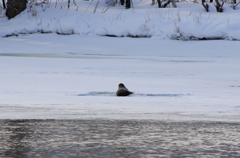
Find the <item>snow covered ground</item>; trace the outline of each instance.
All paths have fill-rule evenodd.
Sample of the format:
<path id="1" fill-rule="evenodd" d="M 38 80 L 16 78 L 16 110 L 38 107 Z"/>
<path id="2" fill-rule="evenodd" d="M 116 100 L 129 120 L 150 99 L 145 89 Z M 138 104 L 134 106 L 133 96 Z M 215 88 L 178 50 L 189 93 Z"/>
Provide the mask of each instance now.
<path id="1" fill-rule="evenodd" d="M 99 35 L 124 36 L 148 36 L 152 37 L 156 36 L 165 39 L 217 39 L 240 40 L 240 16 L 239 18 L 240 10 L 237 6 L 235 11 L 230 3 L 223 6 L 224 12 L 222 13 L 217 13 L 213 3 L 209 3 L 210 12 L 206 12 L 200 1 L 196 4 L 189 0 L 177 3 L 177 8 L 168 7 L 159 9 L 156 4 L 152 6 L 152 0 L 133 0 L 133 8 L 127 9 L 119 4 L 110 7 L 106 4 L 106 0 L 97 0 L 91 1 L 75 0 L 76 5 L 72 2 L 69 9 L 68 7 L 67 0 L 55 1 L 49 0 L 50 3 L 34 6 L 30 9 L 30 6 L 23 12 L 15 18 L 10 20 L 5 17 L 0 19 L 0 36 L 4 36 L 24 34 L 41 32 L 48 33 L 68 34 L 89 35 Z M 5 14 L 3 10 L 1 14 Z"/>
<path id="2" fill-rule="evenodd" d="M 9 21 L 5 18 L 0 18 L 0 35 L 5 36 L 11 34 L 21 34 L 17 37 L 0 38 L 0 119 L 48 119 L 52 118 L 61 119 L 95 118 L 138 119 L 185 120 L 205 120 L 240 121 L 240 55 L 239 51 L 240 41 L 232 41 L 232 39 L 240 39 L 239 25 L 240 23 L 239 10 L 233 10 L 226 6 L 225 13 L 217 13 L 212 9 L 210 13 L 205 13 L 204 8 L 199 4 L 179 3 L 181 9 L 165 8 L 159 13 L 156 8 L 149 9 L 147 1 L 139 1 L 134 9 L 125 10 L 120 6 L 110 7 L 104 15 L 100 10 L 105 7 L 105 3 L 100 5 L 96 13 L 92 13 L 97 2 L 93 1 L 88 10 L 86 9 L 90 2 L 83 1 L 84 7 L 79 7 L 72 5 L 70 10 L 60 9 L 60 1 L 56 10 L 53 5 L 45 11 L 40 11 L 42 7 L 38 6 L 38 16 L 32 16 L 27 10 L 17 17 Z M 191 37 L 223 38 L 228 40 L 195 41 L 169 40 L 175 35 L 183 35 L 175 30 L 173 22 L 165 16 L 171 11 L 180 13 L 185 21 L 181 20 L 177 24 L 184 32 L 184 39 Z M 119 83 L 124 83 L 129 90 L 136 94 L 127 97 L 116 97 L 115 93 Z M 121 38 L 98 36 L 107 35 L 124 36 L 130 35 L 139 36 L 151 36 L 151 38 L 133 38 L 125 37 Z M 192 21 L 186 15 L 194 17 L 208 18 L 200 21 Z M 71 31 L 75 34 L 66 36 L 56 34 Z M 43 30 L 52 34 L 38 34 Z M 25 33 L 36 33 L 31 35 L 22 35 Z M 195 10 L 191 6 L 195 6 Z"/>
<path id="3" fill-rule="evenodd" d="M 239 100 L 240 88 L 240 61 L 239 46 L 240 42 L 236 41 L 182 41 L 162 40 L 151 38 L 116 38 L 93 36 L 82 37 L 77 35 L 65 36 L 51 35 L 34 35 L 4 38 L 0 39 L 2 47 L 0 61 L 1 70 L 0 95 L 1 105 L 0 118 L 61 118 L 121 118 L 154 119 L 221 120 L 240 121 L 240 104 Z M 125 84 L 129 90 L 134 91 L 134 95 L 127 97 L 116 97 L 115 93 L 120 82 Z"/>

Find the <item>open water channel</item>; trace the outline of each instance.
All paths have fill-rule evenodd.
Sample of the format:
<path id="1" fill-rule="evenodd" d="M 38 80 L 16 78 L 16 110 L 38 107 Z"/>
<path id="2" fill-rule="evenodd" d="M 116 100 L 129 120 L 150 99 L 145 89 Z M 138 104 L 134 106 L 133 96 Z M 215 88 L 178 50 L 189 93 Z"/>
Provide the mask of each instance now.
<path id="1" fill-rule="evenodd" d="M 153 157 L 240 157 L 240 123 L 218 122 L 192 121 L 169 121 L 147 120 L 117 120 L 92 119 L 88 120 L 0 120 L 0 157 L 46 157 L 100 157 L 105 158 L 120 157 L 124 158 Z"/>

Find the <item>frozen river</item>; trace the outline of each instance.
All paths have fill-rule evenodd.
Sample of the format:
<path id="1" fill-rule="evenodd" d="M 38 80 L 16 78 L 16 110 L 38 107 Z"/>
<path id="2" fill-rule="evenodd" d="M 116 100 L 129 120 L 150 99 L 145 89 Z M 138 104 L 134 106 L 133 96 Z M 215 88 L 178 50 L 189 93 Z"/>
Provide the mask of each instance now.
<path id="1" fill-rule="evenodd" d="M 240 121 L 240 104 L 239 100 L 240 90 L 240 58 L 238 41 L 184 41 L 158 40 L 154 38 L 146 39 L 93 37 L 45 35 L 33 35 L 7 38 L 1 38 L 0 65 L 0 74 L 1 78 L 0 87 L 0 119 L 78 119 L 85 118 L 130 119 L 186 120 Z M 135 93 L 128 97 L 116 97 L 115 93 L 119 83 L 124 83 L 129 90 Z M 125 47 L 118 44 L 123 43 Z M 158 45 L 162 46 L 160 50 Z"/>
<path id="2" fill-rule="evenodd" d="M 128 157 L 239 157 L 240 90 L 240 40 L 239 27 L 239 10 L 234 10 L 226 3 L 223 14 L 216 13 L 214 4 L 209 4 L 211 12 L 205 12 L 200 4 L 180 2 L 178 8 L 158 8 L 149 1 L 133 1 L 134 8 L 126 10 L 119 5 L 106 9 L 106 1 L 77 1 L 69 7 L 65 8 L 70 1 L 64 0 L 48 4 L 44 10 L 44 4 L 34 6 L 33 10 L 29 8 L 14 19 L 9 20 L 5 17 L 0 18 L 0 153 L 0 157 Z M 116 97 L 115 93 L 119 83 L 123 83 L 134 94 L 127 97 Z M 218 40 L 186 41 L 189 39 L 226 39 Z M 136 37 L 143 36 L 152 38 L 128 38 L 128 35 Z M 124 38 L 111 38 L 104 35 L 118 36 Z M 75 34 L 66 36 L 57 34 L 67 34 Z M 13 35 L 17 37 L 7 37 Z"/>

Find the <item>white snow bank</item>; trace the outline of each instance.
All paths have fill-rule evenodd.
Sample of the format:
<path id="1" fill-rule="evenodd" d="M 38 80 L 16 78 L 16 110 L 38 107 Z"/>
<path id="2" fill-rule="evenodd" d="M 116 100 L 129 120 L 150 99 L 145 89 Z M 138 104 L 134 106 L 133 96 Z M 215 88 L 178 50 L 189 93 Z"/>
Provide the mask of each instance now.
<path id="1" fill-rule="evenodd" d="M 240 16 L 239 18 L 240 10 L 233 10 L 229 4 L 224 4 L 224 13 L 217 13 L 213 4 L 210 4 L 210 12 L 206 12 L 201 4 L 186 3 L 182 2 L 177 4 L 179 8 L 157 8 L 157 5 L 151 6 L 151 1 L 144 0 L 142 1 L 133 0 L 134 8 L 126 10 L 124 7 L 118 4 L 109 8 L 105 0 L 95 1 L 89 1 L 77 0 L 76 5 L 72 4 L 68 10 L 67 5 L 67 0 L 56 2 L 51 1 L 47 6 L 40 7 L 41 5 L 35 7 L 37 15 L 33 16 L 29 8 L 13 19 L 9 20 L 6 18 L 0 18 L 0 36 L 4 37 L 4 36 L 24 34 L 35 33 L 56 33 L 65 35 L 67 34 L 90 35 L 94 34 L 95 35 L 106 36 L 106 35 L 122 37 L 122 36 L 147 37 L 153 37 L 155 36 L 163 38 L 178 39 L 217 39 L 240 40 Z M 99 2 L 96 12 L 94 13 L 95 6 Z M 43 12 L 43 8 L 47 7 Z"/>

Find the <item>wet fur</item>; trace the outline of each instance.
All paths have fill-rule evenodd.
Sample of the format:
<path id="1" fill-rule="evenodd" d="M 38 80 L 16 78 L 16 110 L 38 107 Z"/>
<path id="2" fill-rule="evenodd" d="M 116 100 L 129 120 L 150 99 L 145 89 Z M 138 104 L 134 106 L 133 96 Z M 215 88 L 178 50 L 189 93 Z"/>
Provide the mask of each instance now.
<path id="1" fill-rule="evenodd" d="M 127 96 L 131 94 L 133 94 L 133 92 L 129 91 L 125 86 L 125 85 L 121 83 L 117 86 L 119 87 L 116 93 L 117 96 Z"/>

